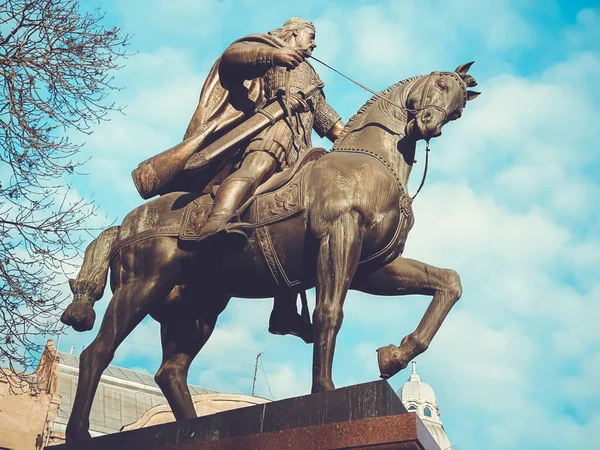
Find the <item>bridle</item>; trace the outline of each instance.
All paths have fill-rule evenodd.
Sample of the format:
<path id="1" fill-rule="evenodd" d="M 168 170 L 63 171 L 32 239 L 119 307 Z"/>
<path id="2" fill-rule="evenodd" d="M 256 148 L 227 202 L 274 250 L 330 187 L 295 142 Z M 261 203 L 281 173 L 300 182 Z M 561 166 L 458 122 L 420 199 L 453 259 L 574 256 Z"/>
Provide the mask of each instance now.
<path id="1" fill-rule="evenodd" d="M 425 79 L 425 84 L 422 88 L 421 96 L 418 104 L 423 106 L 421 106 L 415 110 L 415 114 L 421 111 L 429 109 L 434 109 L 442 113 L 442 118 L 441 122 L 445 121 L 448 116 L 446 109 L 434 104 L 424 104 L 435 83 L 433 78 L 430 74 L 431 79 L 429 77 Z M 408 95 L 409 99 L 411 97 L 412 91 L 420 87 L 418 82 L 411 90 Z"/>
<path id="2" fill-rule="evenodd" d="M 441 123 L 445 123 L 449 115 L 447 110 L 438 105 L 432 104 L 427 104 L 415 109 L 408 108 L 392 101 L 386 97 L 351 78 L 329 65 L 315 57 L 311 55 L 310 58 L 321 64 L 372 94 L 377 98 L 405 112 L 415 115 L 424 110 L 429 109 L 434 109 L 442 113 L 443 117 Z M 433 75 L 450 75 L 455 78 L 462 90 L 463 96 L 463 109 L 466 104 L 467 98 L 467 92 L 466 85 L 457 73 L 453 72 L 432 72 L 427 78 L 423 87 L 419 103 L 421 105 L 425 102 L 430 91 L 435 83 Z M 415 199 L 423 187 L 425 183 L 428 170 L 430 146 L 428 138 L 426 141 L 426 158 L 423 176 L 420 184 L 415 194 L 411 198 L 411 202 Z M 421 87 L 420 83 L 415 83 L 409 92 L 408 96 L 410 99 L 413 90 Z"/>
<path id="3" fill-rule="evenodd" d="M 424 104 L 428 97 L 428 95 L 435 84 L 433 76 L 449 75 L 453 77 L 461 88 L 463 96 L 462 108 L 466 107 L 467 97 L 467 89 L 465 84 L 457 73 L 453 72 L 433 72 L 427 77 L 431 77 L 426 82 L 424 88 L 423 86 L 419 104 L 423 106 L 413 110 L 405 109 L 408 111 L 415 113 L 428 109 L 435 109 L 443 114 L 443 118 L 441 122 L 445 123 L 449 115 L 448 111 L 444 108 L 435 104 Z M 409 91 L 409 99 L 413 90 L 420 87 L 418 83 Z"/>

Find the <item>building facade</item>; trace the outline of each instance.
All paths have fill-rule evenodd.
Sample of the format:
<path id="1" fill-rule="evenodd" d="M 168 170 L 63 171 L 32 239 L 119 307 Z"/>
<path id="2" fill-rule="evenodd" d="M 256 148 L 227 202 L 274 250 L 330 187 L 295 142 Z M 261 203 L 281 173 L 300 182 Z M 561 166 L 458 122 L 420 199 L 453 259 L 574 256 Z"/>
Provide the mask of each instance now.
<path id="1" fill-rule="evenodd" d="M 440 418 L 440 409 L 434 392 L 430 385 L 422 381 L 416 369 L 416 362 L 412 361 L 412 371 L 406 383 L 399 388 L 397 393 L 406 408 L 409 412 L 417 414 L 439 446 L 441 450 L 450 450 L 452 447 L 446 433 Z"/>
<path id="2" fill-rule="evenodd" d="M 30 450 L 45 444 L 47 437 L 48 422 L 52 421 L 57 417 L 60 401 L 60 397 L 57 393 L 58 353 L 51 339 L 46 345 L 35 373 L 30 375 L 18 375 L 6 369 L 0 370 L 0 450 Z"/>
<path id="3" fill-rule="evenodd" d="M 57 351 L 51 339 L 46 346 L 37 369 L 29 378 L 23 389 L 10 389 L 11 384 L 17 386 L 19 378 L 8 370 L 0 378 L 0 450 L 33 450 L 48 445 L 64 443 L 66 426 L 71 412 L 77 386 L 79 370 L 79 356 Z M 151 375 L 116 366 L 110 365 L 103 373 L 95 396 L 90 416 L 90 433 L 93 437 L 170 422 L 175 420 L 165 398 Z M 246 395 L 222 393 L 199 386 L 189 385 L 197 415 L 201 416 L 232 409 L 266 403 L 271 400 Z"/>

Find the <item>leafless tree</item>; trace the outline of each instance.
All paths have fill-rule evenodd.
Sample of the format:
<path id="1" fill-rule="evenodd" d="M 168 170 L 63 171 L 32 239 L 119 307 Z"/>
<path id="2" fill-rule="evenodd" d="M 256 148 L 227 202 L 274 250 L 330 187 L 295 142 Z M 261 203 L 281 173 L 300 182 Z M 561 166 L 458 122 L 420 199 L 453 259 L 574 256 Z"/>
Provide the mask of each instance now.
<path id="1" fill-rule="evenodd" d="M 0 0 L 0 342 L 0 366 L 22 373 L 30 369 L 38 358 L 46 336 L 57 332 L 60 305 L 65 297 L 65 275 L 77 265 L 81 246 L 85 240 L 86 220 L 96 212 L 92 201 L 79 197 L 68 185 L 68 180 L 78 173 L 78 169 L 84 162 L 78 153 L 82 145 L 67 137 L 73 132 L 90 133 L 94 125 L 119 108 L 107 100 L 110 92 L 115 89 L 112 74 L 123 58 L 129 56 L 127 49 L 130 37 L 117 27 L 106 28 L 104 15 L 99 7 L 87 12 L 81 11 L 77 0 Z"/>

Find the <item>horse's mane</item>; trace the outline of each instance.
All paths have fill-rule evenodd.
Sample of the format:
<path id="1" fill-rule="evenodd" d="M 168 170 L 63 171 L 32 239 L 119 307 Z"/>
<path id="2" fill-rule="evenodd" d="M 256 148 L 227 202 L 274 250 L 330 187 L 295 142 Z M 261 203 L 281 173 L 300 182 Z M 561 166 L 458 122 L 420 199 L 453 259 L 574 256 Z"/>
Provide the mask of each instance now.
<path id="1" fill-rule="evenodd" d="M 391 91 L 402 85 L 403 85 L 422 77 L 423 75 L 415 76 L 398 82 L 392 85 L 378 94 L 373 96 L 351 117 L 348 121 L 343 129 L 340 133 L 336 141 L 336 142 L 340 142 L 348 133 L 354 126 L 359 116 L 360 116 L 377 100 L 382 96 L 386 95 Z"/>

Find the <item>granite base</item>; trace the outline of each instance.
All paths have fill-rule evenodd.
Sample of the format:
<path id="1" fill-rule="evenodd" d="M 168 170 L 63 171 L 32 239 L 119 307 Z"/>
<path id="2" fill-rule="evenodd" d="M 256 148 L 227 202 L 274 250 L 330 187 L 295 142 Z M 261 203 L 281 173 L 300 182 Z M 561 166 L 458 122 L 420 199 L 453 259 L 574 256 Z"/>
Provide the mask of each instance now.
<path id="1" fill-rule="evenodd" d="M 131 431 L 98 437 L 79 443 L 72 443 L 48 447 L 52 450 L 103 450 L 107 449 L 148 450 L 170 449 L 175 450 L 205 449 L 210 450 L 290 449 L 315 450 L 353 448 L 440 450 L 416 414 L 408 413 L 387 381 L 381 380 L 314 394 L 218 413 L 213 415 L 148 427 Z"/>

